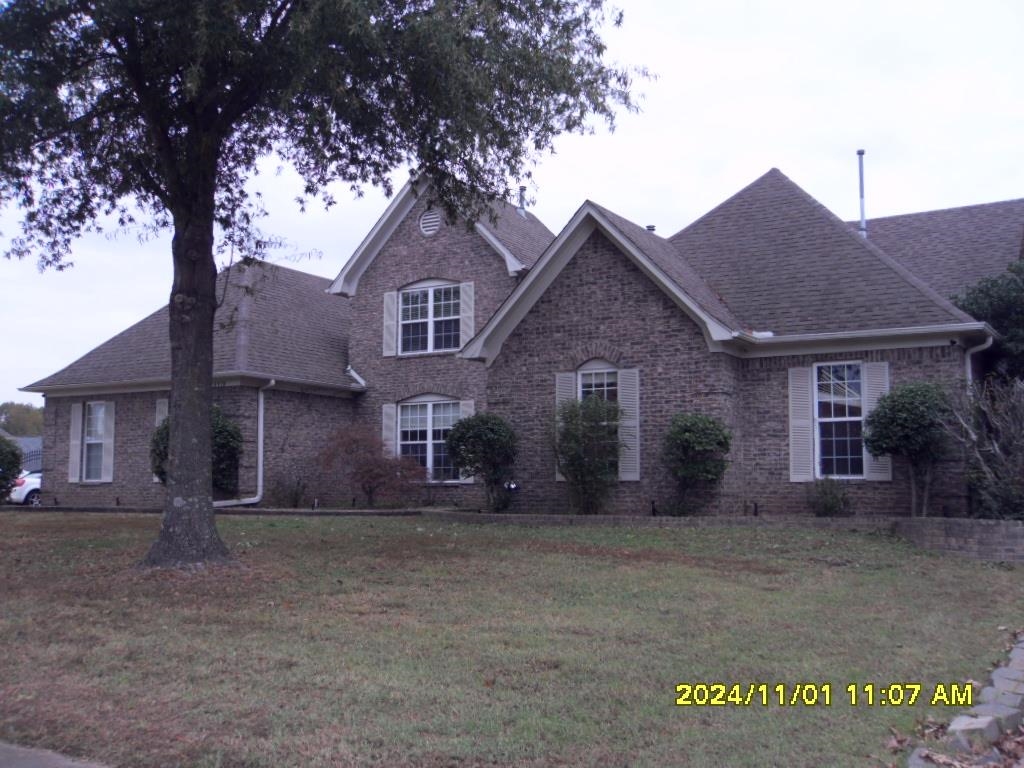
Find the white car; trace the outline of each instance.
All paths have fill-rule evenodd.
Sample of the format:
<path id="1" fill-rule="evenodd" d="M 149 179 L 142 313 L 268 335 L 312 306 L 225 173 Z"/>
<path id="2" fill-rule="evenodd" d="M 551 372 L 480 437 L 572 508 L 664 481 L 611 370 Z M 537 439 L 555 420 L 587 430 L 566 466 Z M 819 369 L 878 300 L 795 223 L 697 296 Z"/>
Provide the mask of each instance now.
<path id="1" fill-rule="evenodd" d="M 40 490 L 42 473 L 38 471 L 33 472 L 25 471 L 17 478 L 8 498 L 9 503 L 37 506 L 41 504 Z"/>

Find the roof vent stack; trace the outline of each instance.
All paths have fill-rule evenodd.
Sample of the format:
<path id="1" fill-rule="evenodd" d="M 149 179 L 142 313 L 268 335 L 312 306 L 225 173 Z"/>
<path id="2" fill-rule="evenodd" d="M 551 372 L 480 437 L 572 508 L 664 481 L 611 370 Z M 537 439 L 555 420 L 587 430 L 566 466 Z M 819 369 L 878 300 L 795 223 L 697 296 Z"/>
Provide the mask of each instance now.
<path id="1" fill-rule="evenodd" d="M 522 217 L 526 218 L 526 185 L 519 185 L 519 194 L 517 211 Z"/>
<path id="2" fill-rule="evenodd" d="M 656 225 L 650 224 L 646 226 L 646 231 L 651 232 L 655 232 L 656 230 Z"/>
<path id="3" fill-rule="evenodd" d="M 865 149 L 857 149 L 859 169 L 860 215 L 860 221 L 859 232 L 862 238 L 867 239 L 867 228 L 865 210 L 864 175 L 864 159 Z"/>

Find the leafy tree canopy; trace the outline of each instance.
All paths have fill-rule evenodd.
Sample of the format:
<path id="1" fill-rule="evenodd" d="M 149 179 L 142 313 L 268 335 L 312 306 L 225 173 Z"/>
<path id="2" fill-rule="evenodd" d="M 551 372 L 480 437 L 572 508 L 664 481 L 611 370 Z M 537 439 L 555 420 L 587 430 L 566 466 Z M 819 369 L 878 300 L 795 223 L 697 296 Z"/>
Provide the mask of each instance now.
<path id="1" fill-rule="evenodd" d="M 216 269 L 213 254 L 216 231 L 251 254 L 263 244 L 253 225 L 260 208 L 243 186 L 259 157 L 275 153 L 291 163 L 305 180 L 305 193 L 331 204 L 330 183 L 388 185 L 391 171 L 411 165 L 432 180 L 432 192 L 447 213 L 477 217 L 491 199 L 504 196 L 561 131 L 588 131 L 593 117 L 611 122 L 616 106 L 632 107 L 629 72 L 605 63 L 601 27 L 621 20 L 599 0 L 185 0 L 9 0 L 0 6 L 0 206 L 13 202 L 23 209 L 21 234 L 11 240 L 7 256 L 37 255 L 42 265 L 66 266 L 73 239 L 109 213 L 120 223 L 172 228 L 173 283 L 170 294 L 171 395 L 167 496 L 161 533 L 146 559 L 153 564 L 214 560 L 228 553 L 213 524 L 209 444 Z"/>
<path id="2" fill-rule="evenodd" d="M 995 278 L 984 278 L 955 299 L 955 303 L 962 309 L 976 318 L 987 322 L 1004 336 L 996 345 L 1008 376 L 1024 379 L 1024 258 L 1010 265 L 1005 273 Z"/>
<path id="3" fill-rule="evenodd" d="M 41 436 L 43 429 L 43 409 L 29 404 L 8 401 L 0 404 L 0 428 L 14 436 Z"/>

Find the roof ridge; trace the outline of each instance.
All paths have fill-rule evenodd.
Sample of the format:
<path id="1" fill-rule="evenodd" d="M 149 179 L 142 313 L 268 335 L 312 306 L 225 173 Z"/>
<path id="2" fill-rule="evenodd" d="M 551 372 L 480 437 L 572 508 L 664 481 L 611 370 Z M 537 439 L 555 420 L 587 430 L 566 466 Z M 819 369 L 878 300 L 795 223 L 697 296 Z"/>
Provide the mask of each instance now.
<path id="1" fill-rule="evenodd" d="M 702 215 L 673 234 L 666 239 L 670 242 L 674 241 L 678 236 L 707 219 L 729 204 L 765 179 L 772 175 L 776 175 L 796 186 L 789 178 L 776 167 L 772 167 L 766 172 L 723 201 L 706 212 Z"/>
<path id="2" fill-rule="evenodd" d="M 954 206 L 902 213 L 876 217 L 867 219 L 868 223 L 890 221 L 894 219 L 914 217 L 968 210 L 985 208 L 1002 205 L 1013 204 L 1024 204 L 1024 197 L 1017 198 L 958 206 Z M 859 224 L 859 220 L 855 221 L 845 222 L 848 224 Z"/>
<path id="3" fill-rule="evenodd" d="M 845 237 L 851 238 L 925 297 L 947 312 L 961 320 L 969 322 L 975 320 L 943 297 L 928 284 L 916 276 L 899 261 L 885 252 L 868 238 L 863 237 L 824 205 L 796 183 L 779 173 L 785 180 L 819 211 L 823 212 L 833 227 L 843 233 Z"/>

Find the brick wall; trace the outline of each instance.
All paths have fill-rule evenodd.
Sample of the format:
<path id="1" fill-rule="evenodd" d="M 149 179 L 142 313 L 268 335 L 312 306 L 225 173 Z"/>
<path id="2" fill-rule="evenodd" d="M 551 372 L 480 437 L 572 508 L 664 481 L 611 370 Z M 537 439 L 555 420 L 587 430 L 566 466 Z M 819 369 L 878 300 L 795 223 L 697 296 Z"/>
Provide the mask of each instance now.
<path id="1" fill-rule="evenodd" d="M 962 378 L 963 350 L 952 346 L 898 350 L 864 350 L 825 355 L 740 359 L 710 350 L 697 325 L 600 233 L 593 234 L 507 340 L 490 370 L 487 395 L 490 408 L 510 421 L 519 435 L 521 450 L 516 474 L 521 486 L 514 512 L 563 512 L 569 510 L 566 485 L 554 480 L 553 424 L 555 372 L 573 370 L 590 357 L 605 357 L 620 367 L 640 369 L 641 481 L 618 483 L 607 510 L 621 514 L 650 514 L 652 501 L 663 512 L 671 508 L 676 492 L 660 460 L 661 443 L 672 415 L 682 411 L 697 411 L 720 417 L 734 434 L 729 466 L 718 494 L 706 504 L 705 511 L 721 514 L 752 514 L 756 503 L 758 514 L 807 513 L 807 484 L 789 483 L 788 408 L 788 368 L 832 360 L 889 361 L 891 385 L 923 379 L 954 383 Z M 905 514 L 910 510 L 907 468 L 896 460 L 893 482 L 848 481 L 846 485 L 857 514 Z M 965 507 L 962 460 L 954 455 L 937 469 L 933 498 L 935 514 L 962 515 Z"/>
<path id="2" fill-rule="evenodd" d="M 516 278 L 509 276 L 503 259 L 474 231 L 461 221 L 451 225 L 442 222 L 440 230 L 432 236 L 424 236 L 419 229 L 419 217 L 426 208 L 425 200 L 419 200 L 414 206 L 361 277 L 355 296 L 351 298 L 351 316 L 357 319 L 353 324 L 350 340 L 350 359 L 352 367 L 368 382 L 368 391 L 356 401 L 354 414 L 357 423 L 379 432 L 381 428 L 382 405 L 429 393 L 442 395 L 455 400 L 473 400 L 478 412 L 486 409 L 486 370 L 483 363 L 457 358 L 454 352 L 386 357 L 382 353 L 383 295 L 425 279 L 440 279 L 455 282 L 474 282 L 475 328 L 477 332 L 516 285 Z M 478 507 L 483 501 L 482 489 L 476 484 L 425 487 L 422 501 Z"/>
<path id="3" fill-rule="evenodd" d="M 742 440 L 732 458 L 744 469 L 737 491 L 742 495 L 735 501 L 750 510 L 755 502 L 762 514 L 810 513 L 807 497 L 810 483 L 789 483 L 788 404 L 788 369 L 832 361 L 889 362 L 891 387 L 912 381 L 929 380 L 957 386 L 963 377 L 963 349 L 945 344 L 938 347 L 886 350 L 856 350 L 840 353 L 749 359 L 740 361 L 740 385 L 738 401 L 743 412 Z M 910 497 L 908 468 L 902 460 L 893 459 L 893 482 L 844 481 L 856 514 L 896 515 L 909 514 Z M 952 448 L 950 455 L 936 467 L 932 499 L 932 515 L 961 516 L 966 513 L 966 496 L 962 455 Z"/>
<path id="4" fill-rule="evenodd" d="M 627 514 L 650 514 L 652 501 L 664 512 L 673 500 L 673 485 L 660 463 L 660 442 L 672 416 L 683 410 L 698 410 L 721 418 L 734 431 L 738 429 L 735 405 L 737 365 L 734 359 L 722 353 L 710 353 L 699 327 L 600 233 L 591 236 L 506 341 L 490 372 L 487 397 L 490 407 L 514 425 L 521 447 L 516 473 L 520 488 L 513 512 L 563 512 L 569 510 L 566 483 L 555 481 L 555 462 L 552 441 L 555 406 L 554 392 L 556 372 L 571 371 L 592 357 L 602 357 L 622 368 L 639 368 L 640 381 L 640 482 L 620 482 L 610 498 L 609 511 Z M 725 489 L 735 488 L 739 479 L 733 466 L 725 478 Z"/>
<path id="5" fill-rule="evenodd" d="M 162 507 L 165 487 L 153 481 L 149 466 L 149 446 L 155 423 L 156 399 L 169 397 L 167 391 L 96 396 L 86 398 L 48 397 L 44 414 L 43 503 L 67 506 L 106 507 L 124 506 Z M 318 456 L 330 434 L 351 421 L 353 407 L 350 399 L 270 389 L 265 394 L 265 421 L 264 504 L 278 503 L 288 484 L 298 478 L 307 483 L 302 503 L 312 503 L 314 496 L 320 496 L 322 504 L 340 505 L 351 498 L 350 489 L 342 488 L 321 470 Z M 113 481 L 109 483 L 69 483 L 67 473 L 69 448 L 71 403 L 98 400 L 115 402 L 115 453 Z M 257 387 L 216 386 L 213 400 L 240 428 L 244 440 L 239 465 L 239 497 L 253 497 L 257 489 L 257 417 L 258 391 Z"/>
<path id="6" fill-rule="evenodd" d="M 42 504 L 47 505 L 113 507 L 117 505 L 159 507 L 163 505 L 163 485 L 153 481 L 149 460 L 149 444 L 155 425 L 156 399 L 168 397 L 167 391 L 81 397 L 47 397 L 44 412 L 44 431 Z M 68 483 L 71 404 L 105 400 L 115 403 L 115 416 L 113 481 L 109 483 Z"/>
<path id="7" fill-rule="evenodd" d="M 918 518 L 897 519 L 894 524 L 894 531 L 900 536 L 923 548 L 935 551 L 959 554 L 983 560 L 1009 562 L 1024 562 L 1024 522 L 995 520 Z"/>

